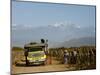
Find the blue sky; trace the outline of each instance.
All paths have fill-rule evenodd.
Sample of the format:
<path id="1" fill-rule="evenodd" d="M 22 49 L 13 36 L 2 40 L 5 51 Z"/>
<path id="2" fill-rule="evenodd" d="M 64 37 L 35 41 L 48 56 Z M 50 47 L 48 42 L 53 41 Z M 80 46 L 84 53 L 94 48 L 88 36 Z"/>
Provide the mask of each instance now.
<path id="1" fill-rule="evenodd" d="M 87 26 L 95 24 L 95 7 L 91 6 L 82 6 L 72 5 L 56 4 L 52 4 L 40 3 L 24 2 L 15 2 L 15 0 L 12 4 L 12 24 L 18 24 L 27 25 L 31 25 L 35 27 L 38 26 L 42 26 L 57 23 L 55 22 L 59 22 L 70 21 L 70 22 L 78 24 L 82 26 Z"/>
<path id="2" fill-rule="evenodd" d="M 57 41 L 67 37 L 72 38 L 72 37 L 75 38 L 72 36 L 67 36 L 69 35 L 77 34 L 73 31 L 78 29 L 75 30 L 75 27 L 79 29 L 81 30 L 79 34 L 81 34 L 82 33 L 84 37 L 88 35 L 91 36 L 95 35 L 96 34 L 92 32 L 95 32 L 95 6 L 84 6 L 76 5 L 60 4 L 56 4 L 44 3 L 28 2 L 20 2 L 12 1 L 12 35 L 13 41 L 24 40 L 22 41 L 29 40 L 30 37 L 34 37 L 29 35 L 28 36 L 26 39 L 21 39 L 24 38 L 29 34 L 35 35 L 35 33 L 31 33 L 33 32 L 29 30 L 35 30 L 36 28 L 40 28 L 40 29 L 44 27 L 51 26 L 58 27 L 63 26 L 67 28 L 66 31 L 67 29 L 66 35 L 61 35 L 64 37 L 62 38 L 49 39 L 51 40 L 55 40 L 57 39 Z M 67 30 L 71 28 L 74 28 L 72 33 L 71 34 L 67 34 L 68 33 L 69 33 L 73 30 Z M 63 29 L 61 34 L 65 33 L 65 32 Z M 82 30 L 86 32 L 84 34 L 82 31 Z M 39 38 L 37 39 L 32 39 L 34 40 L 38 40 Z M 47 38 L 52 38 L 48 36 Z M 23 32 L 27 32 L 26 34 Z M 21 31 L 23 33 L 20 33 Z M 90 28 L 90 32 L 89 30 Z M 60 30 L 59 32 L 61 32 Z M 20 32 L 19 31 L 20 29 Z M 51 35 L 52 37 L 52 34 Z"/>

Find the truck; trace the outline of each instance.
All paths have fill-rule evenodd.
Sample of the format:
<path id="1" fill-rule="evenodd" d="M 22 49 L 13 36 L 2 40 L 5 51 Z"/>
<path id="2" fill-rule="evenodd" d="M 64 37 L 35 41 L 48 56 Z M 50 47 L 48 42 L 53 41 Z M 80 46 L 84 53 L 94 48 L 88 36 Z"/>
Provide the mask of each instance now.
<path id="1" fill-rule="evenodd" d="M 32 65 L 30 64 L 39 65 L 45 65 L 46 63 L 47 54 L 46 56 L 47 48 L 47 44 L 45 43 L 34 43 L 36 44 L 32 43 L 28 43 L 30 44 L 26 44 L 24 47 L 24 51 L 26 51 L 24 53 L 26 61 L 26 65 Z"/>

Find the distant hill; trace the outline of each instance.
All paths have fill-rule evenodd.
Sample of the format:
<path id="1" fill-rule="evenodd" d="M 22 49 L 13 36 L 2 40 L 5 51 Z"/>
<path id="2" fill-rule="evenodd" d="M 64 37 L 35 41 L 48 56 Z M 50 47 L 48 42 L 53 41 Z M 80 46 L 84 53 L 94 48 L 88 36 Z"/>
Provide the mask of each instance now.
<path id="1" fill-rule="evenodd" d="M 96 41 L 95 37 L 84 37 L 80 38 L 74 39 L 67 41 L 66 41 L 56 46 L 57 47 L 73 47 L 86 46 L 95 46 L 96 42 Z"/>
<path id="2" fill-rule="evenodd" d="M 12 33 L 12 44 L 13 46 L 24 47 L 24 45 L 28 43 L 33 41 L 34 42 L 39 42 L 41 38 L 48 39 L 48 42 L 52 43 L 48 45 L 53 45 L 53 46 L 57 44 L 59 44 L 59 42 L 62 42 L 73 39 L 74 38 L 84 37 L 91 36 L 95 36 L 95 25 L 91 26 L 81 27 L 76 24 L 68 24 L 64 23 L 66 24 L 51 25 L 42 26 L 36 27 L 32 27 L 28 28 L 26 27 L 27 28 L 22 27 L 18 27 L 21 25 L 17 25 L 17 26 L 16 30 L 13 30 Z"/>

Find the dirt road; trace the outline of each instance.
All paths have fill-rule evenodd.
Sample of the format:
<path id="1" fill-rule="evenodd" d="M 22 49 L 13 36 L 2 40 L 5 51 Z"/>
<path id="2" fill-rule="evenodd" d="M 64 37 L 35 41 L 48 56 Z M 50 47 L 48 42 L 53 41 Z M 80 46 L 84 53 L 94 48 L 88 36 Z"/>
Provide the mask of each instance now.
<path id="1" fill-rule="evenodd" d="M 56 60 L 52 58 L 52 64 L 49 64 L 37 66 L 26 66 L 28 67 L 24 66 L 17 66 L 13 65 L 12 68 L 12 74 L 16 74 L 25 73 L 30 73 L 43 72 L 50 72 L 53 71 L 51 72 L 56 71 L 63 71 L 67 70 L 65 71 L 72 70 L 75 68 L 73 67 L 69 67 L 69 66 L 64 64 L 60 64 L 59 61 Z"/>

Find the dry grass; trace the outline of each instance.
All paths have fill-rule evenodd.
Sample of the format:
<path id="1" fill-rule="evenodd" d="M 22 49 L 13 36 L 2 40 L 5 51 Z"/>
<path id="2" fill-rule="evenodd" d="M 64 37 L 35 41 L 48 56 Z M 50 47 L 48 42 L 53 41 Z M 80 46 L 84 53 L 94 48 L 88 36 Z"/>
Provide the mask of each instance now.
<path id="1" fill-rule="evenodd" d="M 18 48 L 14 47 L 16 48 L 12 48 L 12 65 L 13 65 L 17 62 L 22 60 L 24 57 L 24 52 L 22 48 Z"/>

